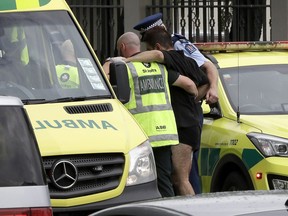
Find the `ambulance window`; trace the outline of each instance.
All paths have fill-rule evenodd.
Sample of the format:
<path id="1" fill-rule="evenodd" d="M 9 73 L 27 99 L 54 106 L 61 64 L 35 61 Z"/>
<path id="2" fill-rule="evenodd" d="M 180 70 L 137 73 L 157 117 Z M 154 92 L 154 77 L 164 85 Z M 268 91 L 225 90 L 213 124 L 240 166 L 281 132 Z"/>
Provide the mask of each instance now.
<path id="1" fill-rule="evenodd" d="M 264 115 L 281 114 L 287 114 L 288 110 L 288 95 L 286 94 L 288 79 L 287 64 L 275 64 L 271 65 L 263 65 L 229 68 L 220 69 L 220 77 L 230 102 L 236 113 L 238 106 L 241 113 L 244 114 Z"/>
<path id="2" fill-rule="evenodd" d="M 102 74 L 91 53 L 78 30 L 69 15 L 67 11 L 42 11 L 40 12 L 10 13 L 0 14 L 0 75 L 1 79 L 0 91 L 0 95 L 10 95 L 19 97 L 23 100 L 32 99 L 37 101 L 37 99 L 46 100 L 52 100 L 67 97 L 111 97 L 110 91 Z"/>

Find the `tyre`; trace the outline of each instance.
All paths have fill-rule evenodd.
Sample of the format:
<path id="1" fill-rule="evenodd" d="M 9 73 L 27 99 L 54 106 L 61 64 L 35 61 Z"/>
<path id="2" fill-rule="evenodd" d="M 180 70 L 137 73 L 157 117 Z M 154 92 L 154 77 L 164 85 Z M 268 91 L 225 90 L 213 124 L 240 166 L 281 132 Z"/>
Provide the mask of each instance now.
<path id="1" fill-rule="evenodd" d="M 221 191 L 237 191 L 248 190 L 250 189 L 246 180 L 243 175 L 238 172 L 234 171 L 229 174 L 228 175 L 224 181 L 224 183 L 222 187 Z"/>

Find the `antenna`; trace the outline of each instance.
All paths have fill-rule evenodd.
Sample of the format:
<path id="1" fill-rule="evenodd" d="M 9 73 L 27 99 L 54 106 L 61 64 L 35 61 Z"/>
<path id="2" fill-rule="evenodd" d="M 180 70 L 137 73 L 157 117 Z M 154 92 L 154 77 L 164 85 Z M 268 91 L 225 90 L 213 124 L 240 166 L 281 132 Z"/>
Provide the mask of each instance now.
<path id="1" fill-rule="evenodd" d="M 240 115 L 239 104 L 237 107 L 237 123 L 241 123 L 240 119 Z"/>
<path id="2" fill-rule="evenodd" d="M 237 123 L 241 123 L 240 120 L 240 106 L 239 108 L 240 100 L 240 66 L 239 68 L 240 62 L 240 55 L 238 51 L 238 61 L 237 76 L 238 80 L 237 78 L 238 85 L 237 96 L 238 97 L 237 100 L 237 111 L 236 115 L 237 119 Z"/>

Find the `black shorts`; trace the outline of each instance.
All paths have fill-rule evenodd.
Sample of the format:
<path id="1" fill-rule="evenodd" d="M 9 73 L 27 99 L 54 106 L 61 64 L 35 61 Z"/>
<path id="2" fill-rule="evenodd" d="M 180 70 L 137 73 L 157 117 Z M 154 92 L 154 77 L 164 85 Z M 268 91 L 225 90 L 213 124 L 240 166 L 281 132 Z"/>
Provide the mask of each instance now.
<path id="1" fill-rule="evenodd" d="M 193 151 L 195 151 L 199 149 L 200 145 L 201 134 L 201 130 L 200 126 L 195 126 L 191 127 L 182 127 L 178 128 L 178 130 L 179 142 L 183 144 L 188 144 L 186 145 L 192 146 Z"/>

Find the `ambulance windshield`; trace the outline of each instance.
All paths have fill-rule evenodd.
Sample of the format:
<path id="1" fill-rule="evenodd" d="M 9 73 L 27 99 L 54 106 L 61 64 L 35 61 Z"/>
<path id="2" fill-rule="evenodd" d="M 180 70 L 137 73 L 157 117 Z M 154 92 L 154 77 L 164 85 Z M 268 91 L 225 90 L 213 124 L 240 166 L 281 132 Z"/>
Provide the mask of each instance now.
<path id="1" fill-rule="evenodd" d="M 75 26 L 69 15 L 66 11 L 43 11 L 41 12 L 9 13 L 0 14 L 0 95 L 9 95 L 18 97 L 23 100 L 52 100 L 56 101 L 60 98 L 79 97 L 77 98 L 96 97 L 111 97 L 111 92 L 107 86 L 104 78 L 78 30 Z"/>

